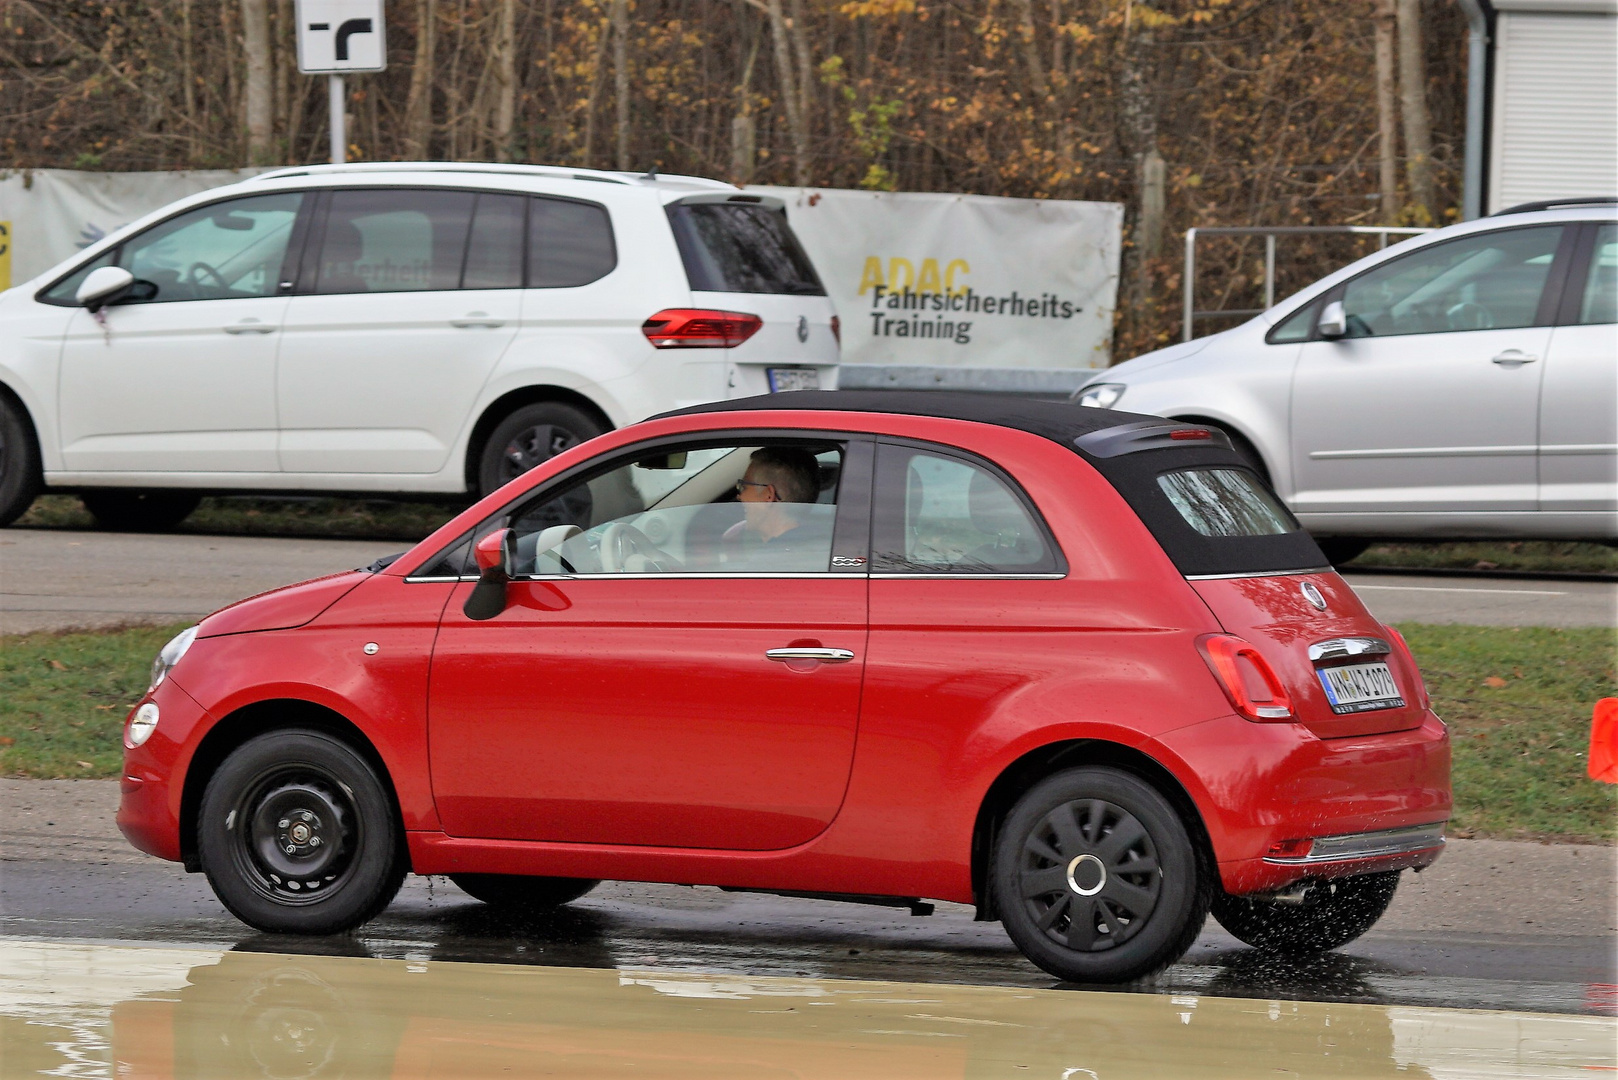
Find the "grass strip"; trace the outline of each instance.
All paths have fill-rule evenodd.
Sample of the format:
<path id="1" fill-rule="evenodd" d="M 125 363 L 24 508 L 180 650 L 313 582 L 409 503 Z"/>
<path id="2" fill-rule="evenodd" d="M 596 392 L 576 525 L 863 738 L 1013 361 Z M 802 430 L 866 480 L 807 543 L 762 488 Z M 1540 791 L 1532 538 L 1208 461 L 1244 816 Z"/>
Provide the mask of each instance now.
<path id="1" fill-rule="evenodd" d="M 1597 698 L 1615 695 L 1614 633 L 1605 629 L 1520 628 L 1403 624 L 1403 630 L 1426 677 L 1435 708 L 1451 727 L 1454 748 L 1455 836 L 1612 843 L 1618 818 L 1618 786 L 1591 781 L 1585 771 L 1591 712 Z M 105 778 L 119 775 L 123 719 L 145 688 L 154 654 L 181 625 L 91 632 L 45 633 L 0 637 L 0 775 L 42 778 Z"/>
<path id="2" fill-rule="evenodd" d="M 1457 541 L 1451 542 L 1376 544 L 1343 567 L 1347 571 L 1362 567 L 1381 567 L 1411 569 L 1456 569 L 1610 574 L 1618 578 L 1618 547 L 1595 543 L 1559 541 Z"/>

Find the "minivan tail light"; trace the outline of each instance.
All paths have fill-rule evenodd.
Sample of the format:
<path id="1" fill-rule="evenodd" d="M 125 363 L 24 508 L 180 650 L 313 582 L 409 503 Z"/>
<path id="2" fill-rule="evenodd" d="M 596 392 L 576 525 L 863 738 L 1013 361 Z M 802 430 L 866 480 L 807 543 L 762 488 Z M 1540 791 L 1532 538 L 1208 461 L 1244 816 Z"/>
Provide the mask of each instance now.
<path id="1" fill-rule="evenodd" d="M 1431 699 L 1422 676 L 1407 642 L 1396 628 L 1386 624 L 1385 629 L 1394 647 L 1398 651 L 1406 665 L 1416 691 L 1414 696 L 1421 709 L 1428 710 L 1431 706 Z"/>
<path id="2" fill-rule="evenodd" d="M 1232 704 L 1241 715 L 1250 720 L 1261 722 L 1279 722 L 1293 719 L 1294 713 L 1290 697 L 1271 666 L 1251 643 L 1232 635 L 1210 634 L 1197 638 L 1197 646 Z"/>
<path id="3" fill-rule="evenodd" d="M 841 339 L 841 325 L 839 316 L 833 315 L 830 320 L 830 328 L 836 342 L 840 347 Z"/>
<path id="4" fill-rule="evenodd" d="M 746 313 L 704 309 L 663 309 L 643 322 L 642 332 L 653 346 L 660 349 L 676 348 L 735 347 L 746 341 L 762 327 L 760 316 Z"/>

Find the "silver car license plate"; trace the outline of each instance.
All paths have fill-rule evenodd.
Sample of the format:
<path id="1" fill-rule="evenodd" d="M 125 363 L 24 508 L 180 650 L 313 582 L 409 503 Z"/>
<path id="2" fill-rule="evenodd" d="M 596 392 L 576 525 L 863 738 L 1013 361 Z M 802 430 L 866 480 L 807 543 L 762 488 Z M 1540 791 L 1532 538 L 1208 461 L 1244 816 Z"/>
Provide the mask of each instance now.
<path id="1" fill-rule="evenodd" d="M 1405 702 L 1394 681 L 1389 667 L 1385 662 L 1370 663 L 1319 669 L 1317 673 L 1334 712 L 1340 714 L 1356 713 L 1379 709 L 1403 707 Z"/>
<path id="2" fill-rule="evenodd" d="M 818 369 L 813 368 L 770 368 L 767 373 L 771 392 L 777 392 L 801 390 L 815 390 L 820 388 Z"/>

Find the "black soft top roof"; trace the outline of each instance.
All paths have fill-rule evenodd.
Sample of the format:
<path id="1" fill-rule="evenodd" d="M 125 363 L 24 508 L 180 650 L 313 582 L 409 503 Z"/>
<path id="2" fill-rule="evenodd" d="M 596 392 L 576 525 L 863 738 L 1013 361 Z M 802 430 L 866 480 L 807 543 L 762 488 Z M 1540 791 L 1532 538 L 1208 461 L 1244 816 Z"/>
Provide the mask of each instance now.
<path id="1" fill-rule="evenodd" d="M 1322 569 L 1330 564 L 1306 531 L 1263 536 L 1206 536 L 1194 530 L 1171 504 L 1156 478 L 1164 473 L 1193 467 L 1254 470 L 1221 433 L 1211 440 L 1172 442 L 1166 436 L 1166 429 L 1196 427 L 1156 416 L 1085 407 L 1073 404 L 965 391 L 837 390 L 780 393 L 709 403 L 662 414 L 666 417 L 730 411 L 786 410 L 866 412 L 922 416 L 978 422 L 1020 430 L 1049 439 L 1080 455 L 1099 471 L 1136 511 L 1183 574 L 1190 576 L 1241 575 Z"/>

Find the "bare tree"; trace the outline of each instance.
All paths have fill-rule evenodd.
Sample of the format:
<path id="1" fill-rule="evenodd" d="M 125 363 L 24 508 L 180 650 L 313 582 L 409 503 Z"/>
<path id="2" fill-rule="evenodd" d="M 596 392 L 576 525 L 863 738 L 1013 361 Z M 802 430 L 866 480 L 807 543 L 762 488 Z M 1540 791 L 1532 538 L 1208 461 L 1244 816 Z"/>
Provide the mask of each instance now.
<path id="1" fill-rule="evenodd" d="M 629 21 L 628 0 L 612 0 L 610 15 L 612 27 L 614 62 L 614 87 L 616 110 L 616 168 L 626 171 L 631 168 L 629 153 L 630 91 L 628 55 Z"/>
<path id="2" fill-rule="evenodd" d="M 245 65 L 245 117 L 248 157 L 251 164 L 268 164 L 272 160 L 273 118 L 273 90 L 268 0 L 240 0 L 242 19 L 242 37 Z"/>
<path id="3" fill-rule="evenodd" d="M 503 0 L 496 26 L 491 63 L 495 85 L 491 131 L 494 158 L 499 161 L 510 161 L 515 112 L 517 83 L 516 70 L 516 0 Z"/>
<path id="4" fill-rule="evenodd" d="M 423 159 L 429 156 L 432 130 L 432 90 L 434 82 L 435 51 L 437 23 L 436 0 L 417 0 L 417 18 L 415 51 L 406 103 L 403 143 L 405 155 L 410 158 Z"/>
<path id="5" fill-rule="evenodd" d="M 1375 0 L 1375 40 L 1376 96 L 1379 125 L 1379 176 L 1381 217 L 1385 224 L 1395 223 L 1398 213 L 1397 170 L 1397 124 L 1395 68 L 1396 0 Z"/>
<path id="6" fill-rule="evenodd" d="M 793 148 L 793 181 L 796 186 L 807 186 L 809 176 L 808 125 L 803 106 L 804 97 L 799 88 L 800 79 L 795 69 L 792 54 L 791 32 L 781 6 L 781 0 L 767 0 L 766 11 L 769 16 L 776 62 Z"/>
<path id="7" fill-rule="evenodd" d="M 1402 106 L 1410 202 L 1417 222 L 1427 224 L 1434 220 L 1435 201 L 1431 144 L 1431 123 L 1426 98 L 1426 64 L 1421 28 L 1420 0 L 1398 0 L 1397 8 L 1400 94 Z"/>

